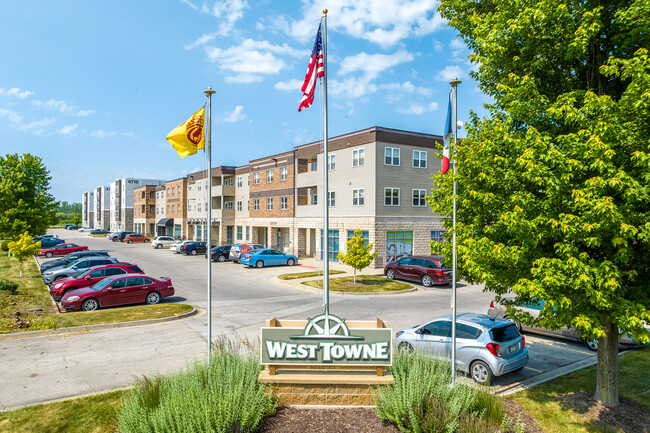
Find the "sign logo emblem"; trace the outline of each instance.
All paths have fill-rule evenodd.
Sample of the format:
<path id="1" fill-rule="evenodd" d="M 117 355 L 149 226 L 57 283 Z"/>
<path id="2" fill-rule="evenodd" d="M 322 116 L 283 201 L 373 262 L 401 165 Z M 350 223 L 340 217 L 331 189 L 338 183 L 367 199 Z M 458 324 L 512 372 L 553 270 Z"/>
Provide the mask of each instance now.
<path id="1" fill-rule="evenodd" d="M 290 339 L 308 339 L 331 340 L 363 340 L 365 337 L 350 335 L 349 329 L 345 323 L 345 319 L 341 319 L 337 316 L 331 315 L 326 307 L 325 313 L 312 319 L 308 319 L 308 323 L 305 327 L 302 335 L 291 336 Z"/>
<path id="2" fill-rule="evenodd" d="M 203 116 L 197 115 L 188 120 L 186 126 L 186 132 L 187 138 L 193 145 L 198 145 L 202 139 L 203 127 Z"/>

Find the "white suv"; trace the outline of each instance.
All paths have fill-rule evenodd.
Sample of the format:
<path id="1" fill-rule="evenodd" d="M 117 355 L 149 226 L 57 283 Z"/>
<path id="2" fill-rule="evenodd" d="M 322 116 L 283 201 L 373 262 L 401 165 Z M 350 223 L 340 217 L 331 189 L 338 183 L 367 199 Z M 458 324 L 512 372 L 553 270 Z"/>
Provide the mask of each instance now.
<path id="1" fill-rule="evenodd" d="M 168 248 L 173 244 L 176 242 L 173 237 L 165 236 L 158 236 L 152 241 L 151 246 L 157 249 L 159 249 L 164 248 L 162 247 Z"/>

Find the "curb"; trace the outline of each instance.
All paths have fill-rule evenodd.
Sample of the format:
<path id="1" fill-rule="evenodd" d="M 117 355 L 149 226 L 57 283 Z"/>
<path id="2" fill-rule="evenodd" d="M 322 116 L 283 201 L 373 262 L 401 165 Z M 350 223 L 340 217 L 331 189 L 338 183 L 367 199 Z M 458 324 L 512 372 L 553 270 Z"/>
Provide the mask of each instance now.
<path id="1" fill-rule="evenodd" d="M 391 295 L 395 296 L 400 294 L 424 291 L 419 288 L 414 286 L 412 288 L 398 291 L 386 292 L 352 292 L 330 291 L 330 295 L 351 296 L 384 296 Z M 322 294 L 322 290 L 307 286 L 301 283 L 308 281 L 313 281 L 318 279 L 318 277 L 311 277 L 289 280 L 283 280 L 275 276 L 269 278 L 269 281 L 273 281 L 306 291 L 313 293 L 317 293 Z M 335 274 L 339 277 L 345 277 L 350 275 L 340 274 Z M 406 285 L 411 283 L 403 281 Z"/>
<path id="2" fill-rule="evenodd" d="M 50 335 L 65 334 L 73 332 L 90 332 L 96 330 L 100 330 L 120 328 L 133 327 L 137 326 L 155 324 L 173 321 L 180 320 L 193 316 L 199 313 L 205 313 L 204 309 L 194 306 L 193 310 L 179 315 L 153 319 L 147 319 L 136 321 L 119 322 L 61 328 L 48 330 L 41 330 L 9 333 L 0 335 L 0 340 L 6 340 L 26 338 L 36 337 L 46 335 Z"/>

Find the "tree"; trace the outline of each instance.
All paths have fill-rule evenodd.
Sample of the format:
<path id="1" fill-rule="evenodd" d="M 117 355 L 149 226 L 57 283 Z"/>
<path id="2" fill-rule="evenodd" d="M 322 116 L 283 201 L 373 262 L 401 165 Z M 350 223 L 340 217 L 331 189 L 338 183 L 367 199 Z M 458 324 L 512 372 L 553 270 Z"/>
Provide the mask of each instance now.
<path id="1" fill-rule="evenodd" d="M 17 241 L 9 243 L 9 251 L 14 258 L 20 263 L 20 278 L 22 275 L 23 263 L 31 257 L 38 253 L 41 249 L 40 242 L 34 242 L 31 235 L 26 230 L 19 238 Z"/>
<path id="2" fill-rule="evenodd" d="M 481 2 L 470 0 L 443 0 L 440 10 L 472 51 L 471 60 L 479 66 L 473 75 L 482 91 L 492 98 L 486 119 L 472 114 L 465 139 L 452 151 L 458 166 L 458 175 L 435 175 L 430 204 L 436 213 L 450 215 L 453 179 L 458 179 L 457 218 L 458 261 L 466 280 L 485 283 L 485 289 L 494 292 L 518 321 L 533 321 L 514 309 L 532 298 L 545 300 L 538 324 L 548 327 L 574 326 L 585 338 L 598 339 L 598 366 L 595 399 L 610 407 L 618 405 L 617 353 L 619 333 L 631 334 L 643 342 L 649 340 L 642 321 L 650 321 L 650 178 L 650 57 L 646 47 L 650 46 L 650 5 L 647 1 L 571 2 L 548 0 Z M 450 243 L 433 245 L 437 251 L 451 257 Z M 511 291 L 518 296 L 513 303 L 501 298 Z"/>
<path id="3" fill-rule="evenodd" d="M 354 233 L 354 236 L 346 242 L 347 248 L 346 253 L 340 252 L 338 254 L 338 259 L 343 263 L 354 268 L 354 276 L 353 281 L 356 285 L 356 271 L 364 269 L 377 257 L 378 253 L 371 253 L 374 244 L 365 245 L 365 240 L 361 229 L 357 228 Z"/>
<path id="4" fill-rule="evenodd" d="M 28 154 L 21 155 L 16 154 L 0 157 L 0 236 L 15 239 L 22 233 L 26 231 L 34 235 L 45 233 L 46 229 L 54 222 L 56 214 L 55 209 L 57 205 L 49 191 L 49 184 L 51 176 L 39 157 Z"/>

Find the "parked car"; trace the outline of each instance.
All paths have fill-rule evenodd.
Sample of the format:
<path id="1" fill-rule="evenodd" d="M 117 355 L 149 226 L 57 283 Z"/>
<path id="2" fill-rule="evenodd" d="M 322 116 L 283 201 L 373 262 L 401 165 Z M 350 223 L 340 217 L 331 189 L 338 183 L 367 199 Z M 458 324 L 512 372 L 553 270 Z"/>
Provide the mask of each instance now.
<path id="1" fill-rule="evenodd" d="M 34 237 L 31 239 L 35 242 L 37 242 L 47 238 L 59 238 L 59 236 L 55 234 L 45 234 L 43 235 Z"/>
<path id="2" fill-rule="evenodd" d="M 98 251 L 95 250 L 91 251 L 81 251 L 73 253 L 59 259 L 47 262 L 40 265 L 40 272 L 43 273 L 47 270 L 66 266 L 70 263 L 76 261 L 81 258 L 86 257 L 108 257 L 109 255 L 107 251 Z"/>
<path id="3" fill-rule="evenodd" d="M 240 255 L 255 250 L 264 248 L 264 246 L 259 244 L 247 244 L 234 244 L 231 248 L 229 255 L 230 259 L 231 260 L 236 263 L 239 263 Z"/>
<path id="4" fill-rule="evenodd" d="M 57 238 L 53 238 L 50 237 L 42 239 L 38 242 L 42 243 L 40 245 L 41 249 L 46 249 L 51 248 L 59 244 L 65 243 L 65 240 L 64 240 Z"/>
<path id="5" fill-rule="evenodd" d="M 108 232 L 106 235 L 106 236 L 109 240 L 113 241 L 115 237 L 120 233 L 118 232 Z"/>
<path id="6" fill-rule="evenodd" d="M 75 226 L 76 228 L 76 225 L 72 224 L 65 224 L 64 227 L 64 229 L 68 230 L 72 227 Z"/>
<path id="7" fill-rule="evenodd" d="M 403 279 L 421 282 L 426 288 L 435 285 L 444 285 L 452 283 L 452 270 L 444 266 L 441 262 L 445 259 L 441 256 L 406 256 L 394 262 L 388 263 L 384 269 L 384 273 L 388 279 Z"/>
<path id="8" fill-rule="evenodd" d="M 177 253 L 180 253 L 180 248 L 184 245 L 190 242 L 194 242 L 192 241 L 187 240 L 183 241 L 179 241 L 175 243 L 170 246 L 170 251 Z"/>
<path id="9" fill-rule="evenodd" d="M 586 347 L 593 351 L 597 351 L 598 345 L 598 340 L 594 340 L 584 339 L 574 327 L 568 327 L 564 326 L 556 330 L 546 328 L 539 325 L 526 325 L 522 323 L 516 323 L 520 331 L 534 333 L 579 342 L 583 342 Z M 528 313 L 534 318 L 538 318 L 541 311 L 545 303 L 545 300 L 536 300 L 534 299 L 522 306 L 516 307 L 517 309 Z M 507 318 L 506 307 L 493 300 L 490 304 L 486 314 L 494 317 Z M 629 335 L 622 335 L 619 340 L 619 349 L 634 348 L 643 347 L 650 343 L 642 344 Z M 514 301 L 515 297 L 506 297 L 507 300 Z M 646 327 L 646 328 L 650 334 L 650 328 Z"/>
<path id="10" fill-rule="evenodd" d="M 121 275 L 132 273 L 144 274 L 144 271 L 136 265 L 125 263 L 117 263 L 115 264 L 103 265 L 95 266 L 74 277 L 63 278 L 58 280 L 50 286 L 50 294 L 55 301 L 59 301 L 67 292 L 81 288 L 88 287 L 95 284 L 105 278 L 110 276 Z"/>
<path id="11" fill-rule="evenodd" d="M 135 232 L 129 231 L 120 231 L 122 232 L 118 232 L 111 240 L 115 242 L 118 241 L 123 242 L 127 235 L 134 233 Z"/>
<path id="12" fill-rule="evenodd" d="M 89 232 L 93 230 L 92 228 L 86 227 L 81 227 L 80 229 L 79 227 L 79 232 Z"/>
<path id="13" fill-rule="evenodd" d="M 174 295 L 174 288 L 170 278 L 166 277 L 156 278 L 140 274 L 128 274 L 116 276 L 107 277 L 92 286 L 75 290 L 63 296 L 60 304 L 68 311 L 80 310 L 87 311 L 92 311 L 105 307 L 139 303 L 156 304 L 162 299 Z"/>
<path id="14" fill-rule="evenodd" d="M 81 228 L 81 226 L 72 224 L 66 224 L 65 229 L 70 230 L 76 230 Z"/>
<path id="15" fill-rule="evenodd" d="M 74 277 L 78 275 L 89 268 L 96 266 L 119 262 L 116 258 L 110 257 L 99 257 L 91 257 L 83 258 L 69 264 L 65 267 L 47 270 L 42 275 L 44 283 L 48 285 L 61 278 Z"/>
<path id="16" fill-rule="evenodd" d="M 123 242 L 130 243 L 138 242 L 143 243 L 148 243 L 151 241 L 149 237 L 143 235 L 138 233 L 130 233 L 124 237 Z"/>
<path id="17" fill-rule="evenodd" d="M 214 261 L 223 262 L 229 259 L 229 255 L 231 247 L 231 245 L 223 245 L 212 248 L 211 255 L 211 260 Z M 207 257 L 207 251 L 206 253 L 206 259 Z"/>
<path id="18" fill-rule="evenodd" d="M 500 376 L 507 373 L 521 371 L 529 361 L 528 351 L 525 345 L 525 339 L 519 332 L 515 323 L 509 320 L 476 313 L 461 313 L 456 315 L 456 369 L 467 373 L 478 383 L 489 384 L 495 376 Z M 419 350 L 446 361 L 450 358 L 451 344 L 451 334 L 452 318 L 450 314 L 435 319 L 429 322 L 411 327 L 397 332 L 394 345 L 400 350 Z"/>
<path id="19" fill-rule="evenodd" d="M 180 246 L 179 252 L 186 255 L 191 255 L 204 254 L 207 250 L 207 246 L 206 242 L 191 241 L 186 243 Z"/>
<path id="20" fill-rule="evenodd" d="M 152 242 L 151 246 L 157 249 L 165 248 L 169 248 L 170 246 L 176 242 L 173 237 L 167 236 L 157 236 Z"/>
<path id="21" fill-rule="evenodd" d="M 109 233 L 105 230 L 101 229 L 93 229 L 95 230 L 91 230 L 89 234 L 92 235 L 106 235 Z"/>
<path id="22" fill-rule="evenodd" d="M 61 256 L 69 254 L 78 251 L 87 251 L 89 247 L 85 246 L 80 246 L 76 244 L 72 243 L 61 243 L 51 248 L 41 249 L 38 254 L 40 256 L 44 256 L 48 258 L 55 256 Z"/>
<path id="23" fill-rule="evenodd" d="M 260 249 L 245 253 L 244 253 L 239 257 L 242 264 L 259 268 L 266 266 L 283 265 L 293 266 L 298 261 L 296 256 L 289 254 L 282 253 L 281 251 L 274 249 Z"/>

